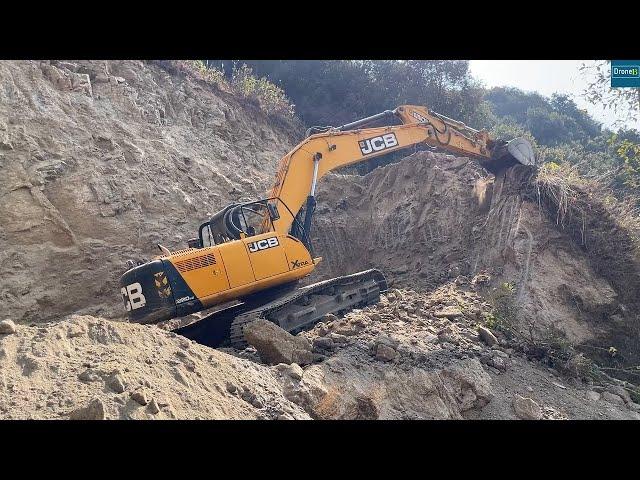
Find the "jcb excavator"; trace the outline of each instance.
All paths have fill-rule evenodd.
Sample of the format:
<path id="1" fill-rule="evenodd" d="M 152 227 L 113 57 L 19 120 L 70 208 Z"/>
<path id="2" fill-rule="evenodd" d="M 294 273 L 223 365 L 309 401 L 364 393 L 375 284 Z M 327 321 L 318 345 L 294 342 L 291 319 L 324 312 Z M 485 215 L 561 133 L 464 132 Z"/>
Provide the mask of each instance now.
<path id="1" fill-rule="evenodd" d="M 341 314 L 351 309 L 379 302 L 380 293 L 386 291 L 387 283 L 382 272 L 374 269 L 298 287 L 298 280 L 311 274 L 322 258 L 311 255 L 310 230 L 315 206 L 317 182 L 330 171 L 398 150 L 422 145 L 472 157 L 494 175 L 516 164 L 535 166 L 535 157 L 530 143 L 520 137 L 508 142 L 491 139 L 486 132 L 473 129 L 460 122 L 418 106 L 406 105 L 338 127 L 312 127 L 303 141 L 281 159 L 273 188 L 266 199 L 228 205 L 199 227 L 198 237 L 188 241 L 188 248 L 172 252 L 158 244 L 163 254 L 148 262 L 133 266 L 121 276 L 121 292 L 130 322 L 154 323 L 189 314 L 222 304 L 235 303 L 175 332 L 211 346 L 229 343 L 236 347 L 244 347 L 243 327 L 259 318 L 266 318 L 292 333 L 310 326 L 329 313 Z M 385 119 L 402 122 L 389 126 L 362 128 Z"/>

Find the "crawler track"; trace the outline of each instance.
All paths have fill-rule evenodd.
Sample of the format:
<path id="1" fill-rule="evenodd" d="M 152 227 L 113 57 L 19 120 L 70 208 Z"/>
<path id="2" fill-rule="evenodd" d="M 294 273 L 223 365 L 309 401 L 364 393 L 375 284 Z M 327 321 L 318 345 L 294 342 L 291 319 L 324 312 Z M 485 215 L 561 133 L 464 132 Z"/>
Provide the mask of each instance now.
<path id="1" fill-rule="evenodd" d="M 242 313 L 236 316 L 231 323 L 229 336 L 231 345 L 236 348 L 242 348 L 246 347 L 243 330 L 248 324 L 259 319 L 263 318 L 273 322 L 289 332 L 295 332 L 311 326 L 330 313 L 339 314 L 355 308 L 377 303 L 381 292 L 387 291 L 387 285 L 385 277 L 379 270 L 372 269 L 345 276 L 338 277 L 300 288 L 284 296 L 259 307 Z"/>
<path id="2" fill-rule="evenodd" d="M 358 307 L 378 303 L 380 294 L 388 290 L 385 276 L 378 270 L 372 269 L 353 274 L 334 278 L 295 289 L 295 284 L 285 285 L 246 299 L 244 303 L 231 306 L 213 313 L 198 321 L 172 331 L 204 345 L 215 347 L 230 345 L 236 348 L 246 348 L 243 330 L 246 325 L 258 319 L 263 318 L 273 322 L 290 332 L 296 332 L 309 327 L 316 323 L 328 313 L 341 314 Z"/>

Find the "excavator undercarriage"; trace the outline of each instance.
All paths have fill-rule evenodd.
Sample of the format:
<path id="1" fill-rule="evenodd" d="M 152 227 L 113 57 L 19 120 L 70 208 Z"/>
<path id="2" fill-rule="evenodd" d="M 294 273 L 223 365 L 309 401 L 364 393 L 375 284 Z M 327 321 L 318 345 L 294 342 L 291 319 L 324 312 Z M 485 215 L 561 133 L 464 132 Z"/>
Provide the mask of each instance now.
<path id="1" fill-rule="evenodd" d="M 250 299 L 241 304 L 232 306 L 214 313 L 190 325 L 174 330 L 174 332 L 203 344 L 215 347 L 229 344 L 237 349 L 247 347 L 243 332 L 244 326 L 258 319 L 266 319 L 275 323 L 285 330 L 294 333 L 312 326 L 328 314 L 341 315 L 355 308 L 359 308 L 378 303 L 381 294 L 387 291 L 387 281 L 380 270 L 372 269 L 353 274 L 337 277 L 310 285 L 297 288 L 297 284 L 290 284 L 270 292 L 261 292 L 261 299 L 267 302 L 258 306 Z"/>

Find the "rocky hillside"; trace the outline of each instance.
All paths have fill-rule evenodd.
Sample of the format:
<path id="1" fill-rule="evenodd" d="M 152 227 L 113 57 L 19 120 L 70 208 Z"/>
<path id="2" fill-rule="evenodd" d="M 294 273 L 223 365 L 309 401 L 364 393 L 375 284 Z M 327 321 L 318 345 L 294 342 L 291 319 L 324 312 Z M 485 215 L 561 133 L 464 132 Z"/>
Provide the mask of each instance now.
<path id="1" fill-rule="evenodd" d="M 0 61 L 0 217 L 3 223 L 0 232 L 0 298 L 5 314 L 24 322 L 41 322 L 77 311 L 111 316 L 122 314 L 117 284 L 128 258 L 144 258 L 157 253 L 157 242 L 172 248 L 184 247 L 187 239 L 197 235 L 197 226 L 230 201 L 263 196 L 272 179 L 278 159 L 292 147 L 292 132 L 273 127 L 260 111 L 239 103 L 233 96 L 187 78 L 173 75 L 154 65 L 135 61 L 88 61 L 70 62 Z"/>
<path id="2" fill-rule="evenodd" d="M 248 349 L 209 349 L 161 328 L 124 323 L 117 283 L 127 260 L 155 256 L 157 242 L 176 249 L 196 234 L 198 225 L 230 201 L 260 197 L 271 183 L 278 159 L 292 147 L 299 132 L 276 125 L 255 108 L 208 84 L 166 70 L 157 64 L 133 61 L 19 62 L 0 62 L 0 299 L 4 308 L 0 324 L 0 418 L 94 419 L 115 418 L 398 419 L 523 418 L 527 419 L 640 418 L 640 390 L 626 379 L 614 379 L 594 367 L 592 359 L 607 360 L 612 369 L 640 360 L 638 344 L 640 259 L 630 248 L 617 251 L 593 232 L 615 241 L 629 237 L 627 229 L 605 216 L 604 202 L 581 204 L 573 225 L 550 200 L 547 187 L 517 168 L 497 180 L 469 159 L 421 152 L 362 176 L 332 173 L 320 184 L 314 228 L 315 254 L 325 260 L 308 282 L 374 267 L 384 270 L 393 288 L 377 304 L 339 318 L 328 316 L 311 330 L 292 337 L 272 324 L 256 323 L 247 332 Z"/>

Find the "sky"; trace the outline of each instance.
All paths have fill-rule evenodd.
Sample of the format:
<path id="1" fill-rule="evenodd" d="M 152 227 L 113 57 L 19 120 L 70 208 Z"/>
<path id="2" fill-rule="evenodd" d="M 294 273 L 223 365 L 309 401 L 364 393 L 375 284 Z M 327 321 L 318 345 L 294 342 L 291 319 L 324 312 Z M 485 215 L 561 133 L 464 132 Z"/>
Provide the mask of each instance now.
<path id="1" fill-rule="evenodd" d="M 591 62 L 584 60 L 470 60 L 470 69 L 472 76 L 482 81 L 486 87 L 503 86 L 513 86 L 525 91 L 534 91 L 546 96 L 550 96 L 555 92 L 569 94 L 579 107 L 587 110 L 596 120 L 601 121 L 605 127 L 616 129 L 612 124 L 618 119 L 619 115 L 587 102 L 581 95 L 587 85 L 587 80 L 579 70 L 581 64 Z M 640 128 L 640 126 L 627 121 L 626 126 L 634 128 Z"/>

